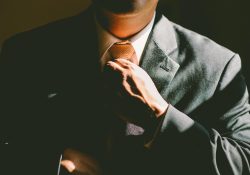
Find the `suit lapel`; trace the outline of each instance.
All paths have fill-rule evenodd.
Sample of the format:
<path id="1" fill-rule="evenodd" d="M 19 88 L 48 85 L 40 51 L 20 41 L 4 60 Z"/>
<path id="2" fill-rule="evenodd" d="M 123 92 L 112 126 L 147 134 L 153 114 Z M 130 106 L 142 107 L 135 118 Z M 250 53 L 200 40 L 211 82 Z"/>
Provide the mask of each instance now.
<path id="1" fill-rule="evenodd" d="M 159 92 L 168 87 L 175 75 L 179 68 L 179 64 L 175 60 L 175 59 L 170 57 L 170 54 L 177 49 L 177 44 L 175 36 L 174 30 L 171 23 L 164 16 L 157 14 L 156 17 L 154 27 L 152 31 L 150 36 L 141 61 L 140 66 L 147 72 L 154 82 Z"/>

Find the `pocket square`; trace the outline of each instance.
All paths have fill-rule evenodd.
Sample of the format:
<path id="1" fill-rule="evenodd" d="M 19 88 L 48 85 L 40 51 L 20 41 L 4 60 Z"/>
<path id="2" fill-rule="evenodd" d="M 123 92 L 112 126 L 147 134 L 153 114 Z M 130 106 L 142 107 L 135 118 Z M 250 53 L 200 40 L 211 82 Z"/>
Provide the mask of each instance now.
<path id="1" fill-rule="evenodd" d="M 53 97 L 57 96 L 57 93 L 51 93 L 49 94 L 48 95 L 48 99 L 55 98 Z"/>

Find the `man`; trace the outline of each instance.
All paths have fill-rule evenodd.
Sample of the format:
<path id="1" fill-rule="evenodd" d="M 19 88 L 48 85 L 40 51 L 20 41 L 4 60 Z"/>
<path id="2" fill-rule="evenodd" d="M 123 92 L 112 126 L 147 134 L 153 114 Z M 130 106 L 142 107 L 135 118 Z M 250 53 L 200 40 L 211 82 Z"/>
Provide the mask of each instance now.
<path id="1" fill-rule="evenodd" d="M 64 151 L 60 172 L 67 170 L 72 173 L 91 174 L 207 174 L 250 174 L 250 120 L 247 88 L 241 73 L 241 65 L 239 56 L 208 39 L 171 22 L 155 10 L 158 0 L 93 0 L 93 6 L 78 16 L 57 22 L 16 36 L 6 42 L 2 49 L 1 58 L 1 119 L 1 137 L 8 141 L 8 146 L 4 145 L 4 166 L 8 167 L 9 175 L 15 172 L 29 174 L 52 174 L 60 155 Z"/>

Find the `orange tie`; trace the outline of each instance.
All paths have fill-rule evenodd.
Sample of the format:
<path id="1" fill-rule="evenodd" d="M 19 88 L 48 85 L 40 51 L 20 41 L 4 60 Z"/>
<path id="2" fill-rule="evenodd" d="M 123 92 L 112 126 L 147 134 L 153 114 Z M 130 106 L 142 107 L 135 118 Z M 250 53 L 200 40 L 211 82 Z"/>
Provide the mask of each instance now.
<path id="1" fill-rule="evenodd" d="M 128 60 L 137 65 L 139 64 L 136 55 L 135 51 L 132 45 L 129 41 L 123 41 L 121 42 L 117 42 L 112 45 L 108 51 L 112 59 L 123 58 Z M 144 131 L 144 130 L 140 127 L 131 123 L 126 123 L 126 132 L 125 130 L 126 135 L 142 135 Z"/>
<path id="2" fill-rule="evenodd" d="M 109 53 L 112 59 L 122 58 L 130 60 L 132 62 L 137 65 L 139 64 L 136 56 L 136 53 L 132 45 L 129 41 L 120 41 L 122 42 L 117 42 L 112 45 L 109 50 Z"/>

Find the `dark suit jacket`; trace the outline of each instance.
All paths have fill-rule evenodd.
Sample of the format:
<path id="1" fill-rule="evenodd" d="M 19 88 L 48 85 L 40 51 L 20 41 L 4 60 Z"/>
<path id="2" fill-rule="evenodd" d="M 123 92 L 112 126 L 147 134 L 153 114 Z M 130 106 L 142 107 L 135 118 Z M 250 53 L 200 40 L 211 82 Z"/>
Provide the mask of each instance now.
<path id="1" fill-rule="evenodd" d="M 216 174 L 227 175 L 250 174 L 250 120 L 247 88 L 241 73 L 241 64 L 239 56 L 207 38 L 171 22 L 162 15 L 157 13 L 154 26 L 146 45 L 140 65 L 150 76 L 164 99 L 171 104 L 158 133 L 150 149 L 145 149 L 142 144 L 144 136 L 121 137 L 110 158 L 106 158 L 106 152 L 103 146 L 107 135 L 115 130 L 116 135 L 122 134 L 122 124 L 106 110 L 105 105 L 108 101 L 102 87 L 100 69 L 98 60 L 96 31 L 91 8 L 80 15 L 63 20 L 14 36 L 5 43 L 2 49 L 0 64 L 0 85 L 1 121 L 0 126 L 1 150 L 1 166 L 11 174 L 55 174 L 60 153 L 66 147 L 74 147 L 90 154 L 101 162 L 107 174 L 205 174 Z"/>

